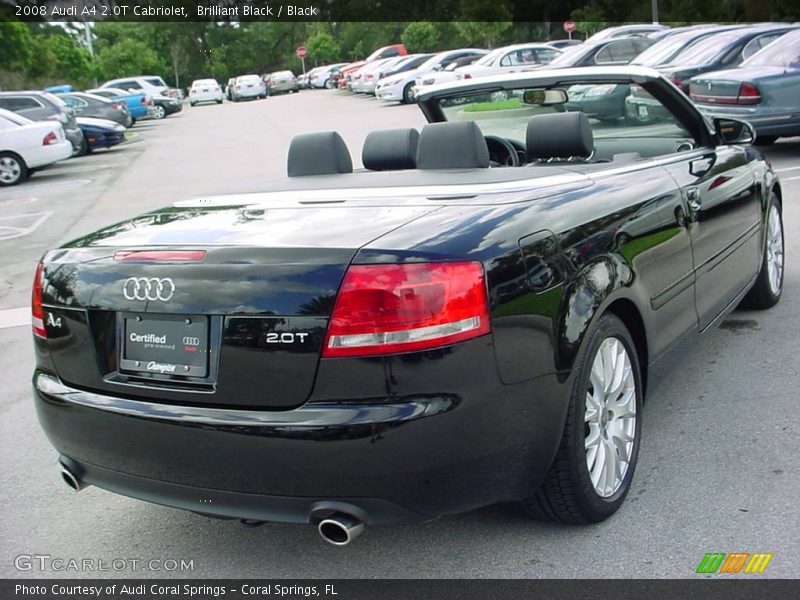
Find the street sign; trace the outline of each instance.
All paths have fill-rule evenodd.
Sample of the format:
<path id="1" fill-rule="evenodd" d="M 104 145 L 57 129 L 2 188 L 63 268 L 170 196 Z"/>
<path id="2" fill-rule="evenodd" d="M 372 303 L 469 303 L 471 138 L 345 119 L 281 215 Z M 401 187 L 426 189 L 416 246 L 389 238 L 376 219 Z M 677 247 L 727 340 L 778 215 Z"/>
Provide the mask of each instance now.
<path id="1" fill-rule="evenodd" d="M 301 59 L 305 58 L 306 54 L 306 49 L 304 46 L 300 46 L 296 48 L 296 54 L 297 58 Z"/>
<path id="2" fill-rule="evenodd" d="M 570 33 L 574 31 L 576 26 L 574 21 L 569 20 L 563 23 L 563 28 L 566 32 Z"/>

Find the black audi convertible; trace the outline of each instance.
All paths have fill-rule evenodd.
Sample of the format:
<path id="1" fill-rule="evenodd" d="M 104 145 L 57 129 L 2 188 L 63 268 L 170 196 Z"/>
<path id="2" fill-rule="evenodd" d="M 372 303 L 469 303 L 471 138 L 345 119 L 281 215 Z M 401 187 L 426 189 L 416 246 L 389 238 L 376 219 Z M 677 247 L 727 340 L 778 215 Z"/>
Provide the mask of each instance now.
<path id="1" fill-rule="evenodd" d="M 644 399 L 657 363 L 671 350 L 711 328 L 739 305 L 765 310 L 779 301 L 783 283 L 782 191 L 777 176 L 755 148 L 753 127 L 739 120 L 709 120 L 673 84 L 647 68 L 622 67 L 549 70 L 465 81 L 419 90 L 419 105 L 429 123 L 422 128 L 374 131 L 360 150 L 364 168 L 354 170 L 350 151 L 336 131 L 298 135 L 288 149 L 288 178 L 253 193 L 186 201 L 118 223 L 47 252 L 35 272 L 32 305 L 36 360 L 33 382 L 38 418 L 59 455 L 61 476 L 75 491 L 92 485 L 135 498 L 223 518 L 315 524 L 326 541 L 344 546 L 370 525 L 426 520 L 503 501 L 520 501 L 532 514 L 569 523 L 598 523 L 618 510 L 631 486 L 641 440 Z M 575 86 L 585 95 L 594 87 L 626 86 L 658 108 L 648 119 L 595 120 L 566 107 Z"/>

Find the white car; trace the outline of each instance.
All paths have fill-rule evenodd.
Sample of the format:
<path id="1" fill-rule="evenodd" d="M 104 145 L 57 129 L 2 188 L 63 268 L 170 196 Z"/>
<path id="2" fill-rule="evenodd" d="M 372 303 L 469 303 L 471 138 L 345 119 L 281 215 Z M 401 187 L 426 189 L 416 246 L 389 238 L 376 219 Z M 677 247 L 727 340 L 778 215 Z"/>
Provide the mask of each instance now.
<path id="1" fill-rule="evenodd" d="M 421 88 L 448 82 L 459 80 L 458 69 L 483 59 L 483 56 L 477 55 L 464 57 L 452 62 L 443 69 L 418 76 L 415 83 L 414 95 L 418 94 Z"/>
<path id="2" fill-rule="evenodd" d="M 397 63 L 406 58 L 404 56 L 381 59 L 368 63 L 356 71 L 352 76 L 352 80 L 351 91 L 358 93 L 374 94 L 381 72 L 385 72 L 389 70 Z"/>
<path id="3" fill-rule="evenodd" d="M 458 68 L 456 72 L 458 78 L 465 79 L 518 72 L 524 69 L 540 65 L 548 64 L 563 52 L 545 43 L 529 43 L 527 44 L 517 44 L 496 49 L 472 64 Z"/>
<path id="4" fill-rule="evenodd" d="M 189 97 L 190 105 L 194 106 L 199 103 L 204 102 L 215 102 L 219 104 L 223 103 L 223 92 L 218 82 L 214 79 L 201 79 L 193 81 L 189 91 Z"/>
<path id="5" fill-rule="evenodd" d="M 233 88 L 231 92 L 231 98 L 234 103 L 240 100 L 250 98 L 266 98 L 267 94 L 267 87 L 264 81 L 260 75 L 245 75 L 236 77 L 233 83 Z"/>
<path id="6" fill-rule="evenodd" d="M 375 96 L 382 100 L 409 103 L 414 101 L 414 89 L 416 79 L 424 74 L 443 69 L 452 62 L 466 56 L 485 54 L 487 50 L 469 48 L 446 51 L 434 55 L 415 69 L 395 75 L 385 77 L 379 81 L 375 90 Z"/>
<path id="7" fill-rule="evenodd" d="M 44 120 L 35 122 L 8 110 L 0 109 L 0 186 L 8 186 L 17 184 L 23 181 L 36 169 L 70 157 L 73 150 L 72 145 L 66 138 L 61 124 L 56 121 Z"/>
<path id="8" fill-rule="evenodd" d="M 310 88 L 314 88 L 321 89 L 321 88 L 332 89 L 335 87 L 331 76 L 344 66 L 345 66 L 349 63 L 335 63 L 337 64 L 328 65 L 320 68 L 320 70 L 310 75 L 308 80 Z"/>

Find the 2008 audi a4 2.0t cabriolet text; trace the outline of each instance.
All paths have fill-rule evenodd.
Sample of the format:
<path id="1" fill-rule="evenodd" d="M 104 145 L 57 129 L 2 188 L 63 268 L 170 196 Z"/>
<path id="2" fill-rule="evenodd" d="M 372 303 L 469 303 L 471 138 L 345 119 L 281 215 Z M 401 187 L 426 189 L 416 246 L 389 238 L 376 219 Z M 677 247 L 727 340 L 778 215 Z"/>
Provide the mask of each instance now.
<path id="1" fill-rule="evenodd" d="M 219 517 L 316 524 L 325 540 L 343 546 L 369 525 L 425 520 L 503 501 L 520 501 L 531 513 L 569 523 L 598 523 L 619 509 L 631 485 L 641 441 L 643 403 L 653 365 L 679 343 L 709 329 L 738 305 L 767 309 L 781 298 L 783 268 L 782 189 L 768 163 L 751 145 L 753 128 L 733 119 L 711 121 L 668 81 L 647 68 L 596 68 L 505 75 L 442 85 L 421 91 L 419 104 L 429 123 L 421 129 L 373 131 L 361 150 L 364 169 L 353 171 L 350 151 L 336 131 L 298 135 L 288 150 L 288 179 L 251 194 L 188 200 L 103 229 L 46 253 L 35 273 L 32 313 L 37 365 L 33 378 L 38 418 L 60 457 L 63 478 L 76 490 L 90 484 L 128 496 Z M 652 107 L 644 124 L 636 114 L 601 122 L 567 109 L 574 86 L 583 94 L 624 86 Z"/>

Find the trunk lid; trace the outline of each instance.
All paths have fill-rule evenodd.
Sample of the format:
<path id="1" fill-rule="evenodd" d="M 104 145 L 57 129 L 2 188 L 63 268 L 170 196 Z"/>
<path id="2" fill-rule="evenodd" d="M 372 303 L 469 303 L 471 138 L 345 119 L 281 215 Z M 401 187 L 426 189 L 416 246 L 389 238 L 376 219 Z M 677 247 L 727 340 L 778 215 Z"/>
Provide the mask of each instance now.
<path id="1" fill-rule="evenodd" d="M 69 386 L 154 402 L 200 404 L 285 410 L 303 404 L 311 392 L 332 303 L 348 265 L 361 246 L 435 209 L 430 206 L 377 207 L 321 209 L 317 207 L 280 209 L 224 206 L 213 208 L 170 208 L 106 228 L 46 254 L 44 261 L 44 317 L 48 348 L 58 375 Z M 154 255 L 134 254 L 145 247 Z M 183 252 L 178 257 L 157 251 Z M 191 260 L 181 258 L 194 250 Z"/>

